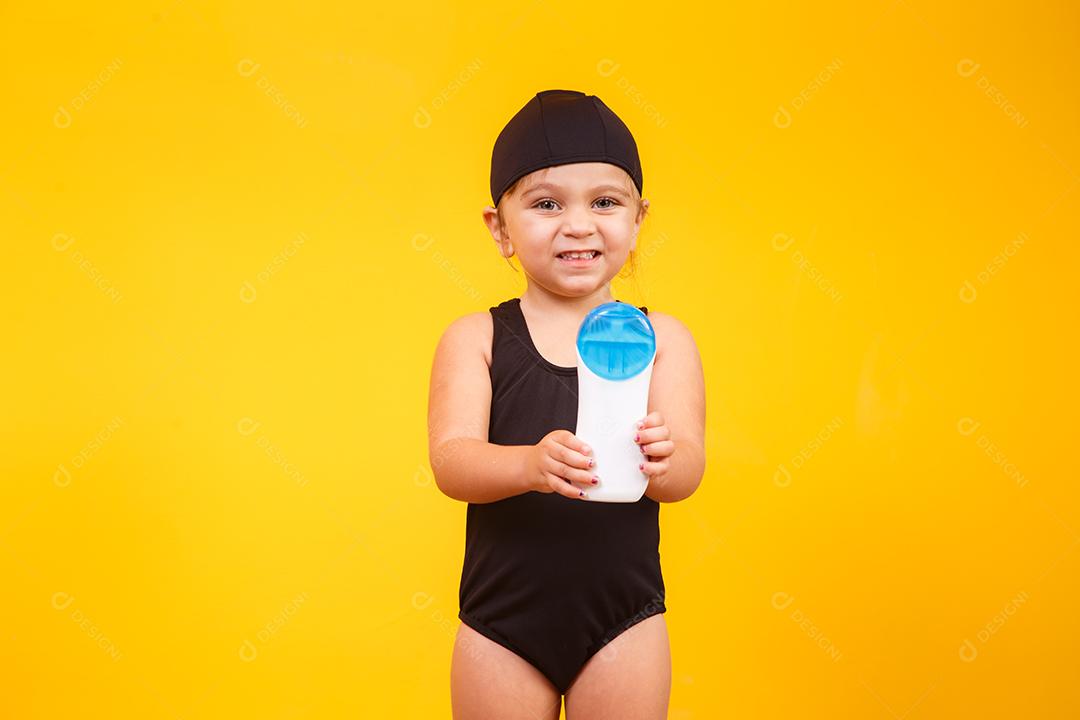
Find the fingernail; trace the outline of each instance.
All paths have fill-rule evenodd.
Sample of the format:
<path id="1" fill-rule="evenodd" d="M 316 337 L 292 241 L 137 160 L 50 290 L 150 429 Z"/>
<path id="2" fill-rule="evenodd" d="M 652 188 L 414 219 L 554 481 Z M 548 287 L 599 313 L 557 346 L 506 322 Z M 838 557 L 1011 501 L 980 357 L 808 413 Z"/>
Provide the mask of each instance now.
<path id="1" fill-rule="evenodd" d="M 591 454 L 592 450 L 590 446 L 586 445 L 584 446 L 583 447 L 583 453 L 587 454 Z"/>
<path id="2" fill-rule="evenodd" d="M 592 480 L 591 481 L 593 485 L 598 484 L 599 479 L 598 476 L 593 476 Z"/>
<path id="3" fill-rule="evenodd" d="M 595 459 L 593 458 L 589 458 L 589 467 L 593 467 L 595 464 Z"/>
<path id="4" fill-rule="evenodd" d="M 645 453 L 644 447 L 643 445 L 639 445 L 639 448 L 644 455 Z"/>
<path id="5" fill-rule="evenodd" d="M 643 428 L 643 421 L 639 421 L 637 425 L 638 430 Z"/>
<path id="6" fill-rule="evenodd" d="M 580 491 L 579 493 L 580 497 L 585 497 L 586 495 L 587 494 L 583 491 Z"/>
<path id="7" fill-rule="evenodd" d="M 640 436 L 639 434 L 635 434 L 634 440 L 635 442 L 639 442 Z"/>
<path id="8" fill-rule="evenodd" d="M 640 463 L 642 464 L 639 464 L 639 469 L 643 471 L 644 469 L 644 463 Z"/>

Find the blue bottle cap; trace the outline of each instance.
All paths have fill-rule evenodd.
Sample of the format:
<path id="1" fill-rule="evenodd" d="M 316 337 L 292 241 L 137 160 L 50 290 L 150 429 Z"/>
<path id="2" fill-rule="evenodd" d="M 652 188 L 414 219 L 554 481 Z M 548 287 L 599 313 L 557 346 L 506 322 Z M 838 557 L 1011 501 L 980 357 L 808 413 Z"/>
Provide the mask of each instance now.
<path id="1" fill-rule="evenodd" d="M 602 304 L 590 311 L 584 318 L 577 337 L 577 348 L 582 360 L 593 373 L 608 380 L 624 380 L 634 377 L 646 368 L 655 355 L 656 346 L 654 330 L 646 314 L 631 304 L 616 301 Z"/>

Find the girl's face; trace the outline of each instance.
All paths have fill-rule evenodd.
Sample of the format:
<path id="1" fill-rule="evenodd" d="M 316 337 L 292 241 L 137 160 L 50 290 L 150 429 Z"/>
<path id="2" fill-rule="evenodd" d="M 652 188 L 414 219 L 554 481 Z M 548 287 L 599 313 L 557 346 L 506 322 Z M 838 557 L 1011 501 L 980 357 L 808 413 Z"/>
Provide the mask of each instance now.
<path id="1" fill-rule="evenodd" d="M 485 220 L 505 257 L 516 253 L 528 277 L 555 294 L 574 297 L 588 295 L 609 282 L 622 268 L 631 250 L 636 249 L 636 236 L 648 202 L 643 200 L 640 208 L 632 179 L 624 170 L 610 163 L 588 162 L 543 168 L 524 177 L 510 195 L 504 195 L 500 202 L 505 226 L 501 228 L 494 207 L 485 209 Z M 573 250 L 597 251 L 590 260 L 568 260 L 558 256 Z"/>

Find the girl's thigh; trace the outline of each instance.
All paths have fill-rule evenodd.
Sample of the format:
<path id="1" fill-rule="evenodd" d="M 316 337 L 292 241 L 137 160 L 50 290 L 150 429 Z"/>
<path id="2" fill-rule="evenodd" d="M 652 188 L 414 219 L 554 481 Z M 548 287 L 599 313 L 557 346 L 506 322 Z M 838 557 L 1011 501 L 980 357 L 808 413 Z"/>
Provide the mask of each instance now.
<path id="1" fill-rule="evenodd" d="M 511 720 L 559 720 L 562 703 L 562 697 L 542 673 L 518 655 L 461 623 L 456 635 L 451 664 L 451 689 L 452 715 L 455 720 L 488 720 L 492 718 Z"/>
<path id="2" fill-rule="evenodd" d="M 566 720 L 662 720 L 667 717 L 671 683 L 671 657 L 666 622 L 663 614 L 656 614 L 637 623 L 623 632 L 590 658 L 566 694 Z"/>

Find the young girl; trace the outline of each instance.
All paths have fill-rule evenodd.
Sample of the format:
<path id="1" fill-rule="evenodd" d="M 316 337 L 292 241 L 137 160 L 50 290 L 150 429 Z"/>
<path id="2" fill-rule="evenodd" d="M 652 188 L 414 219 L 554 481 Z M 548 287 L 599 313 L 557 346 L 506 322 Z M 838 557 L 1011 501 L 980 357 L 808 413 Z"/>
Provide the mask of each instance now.
<path id="1" fill-rule="evenodd" d="M 574 91 L 550 90 L 538 93 L 505 125 L 492 154 L 491 190 L 494 205 L 484 209 L 484 219 L 503 257 L 517 255 L 528 282 L 522 296 L 453 321 L 440 339 L 432 368 L 429 407 L 429 452 L 437 486 L 448 496 L 468 503 L 464 560 L 459 591 L 460 621 L 451 664 L 451 703 L 456 720 L 559 720 L 564 694 L 567 720 L 666 718 L 671 674 L 664 586 L 659 557 L 658 503 L 680 501 L 695 492 L 704 472 L 704 379 L 699 354 L 689 330 L 674 317 L 647 311 L 657 338 L 647 415 L 628 428 L 643 451 L 641 468 L 650 480 L 644 496 L 636 503 L 588 502 L 587 493 L 605 481 L 594 474 L 591 448 L 575 436 L 577 405 L 576 334 L 587 312 L 613 300 L 609 285 L 632 251 L 649 202 L 641 198 L 642 174 L 635 141 L 626 126 L 599 98 Z"/>

